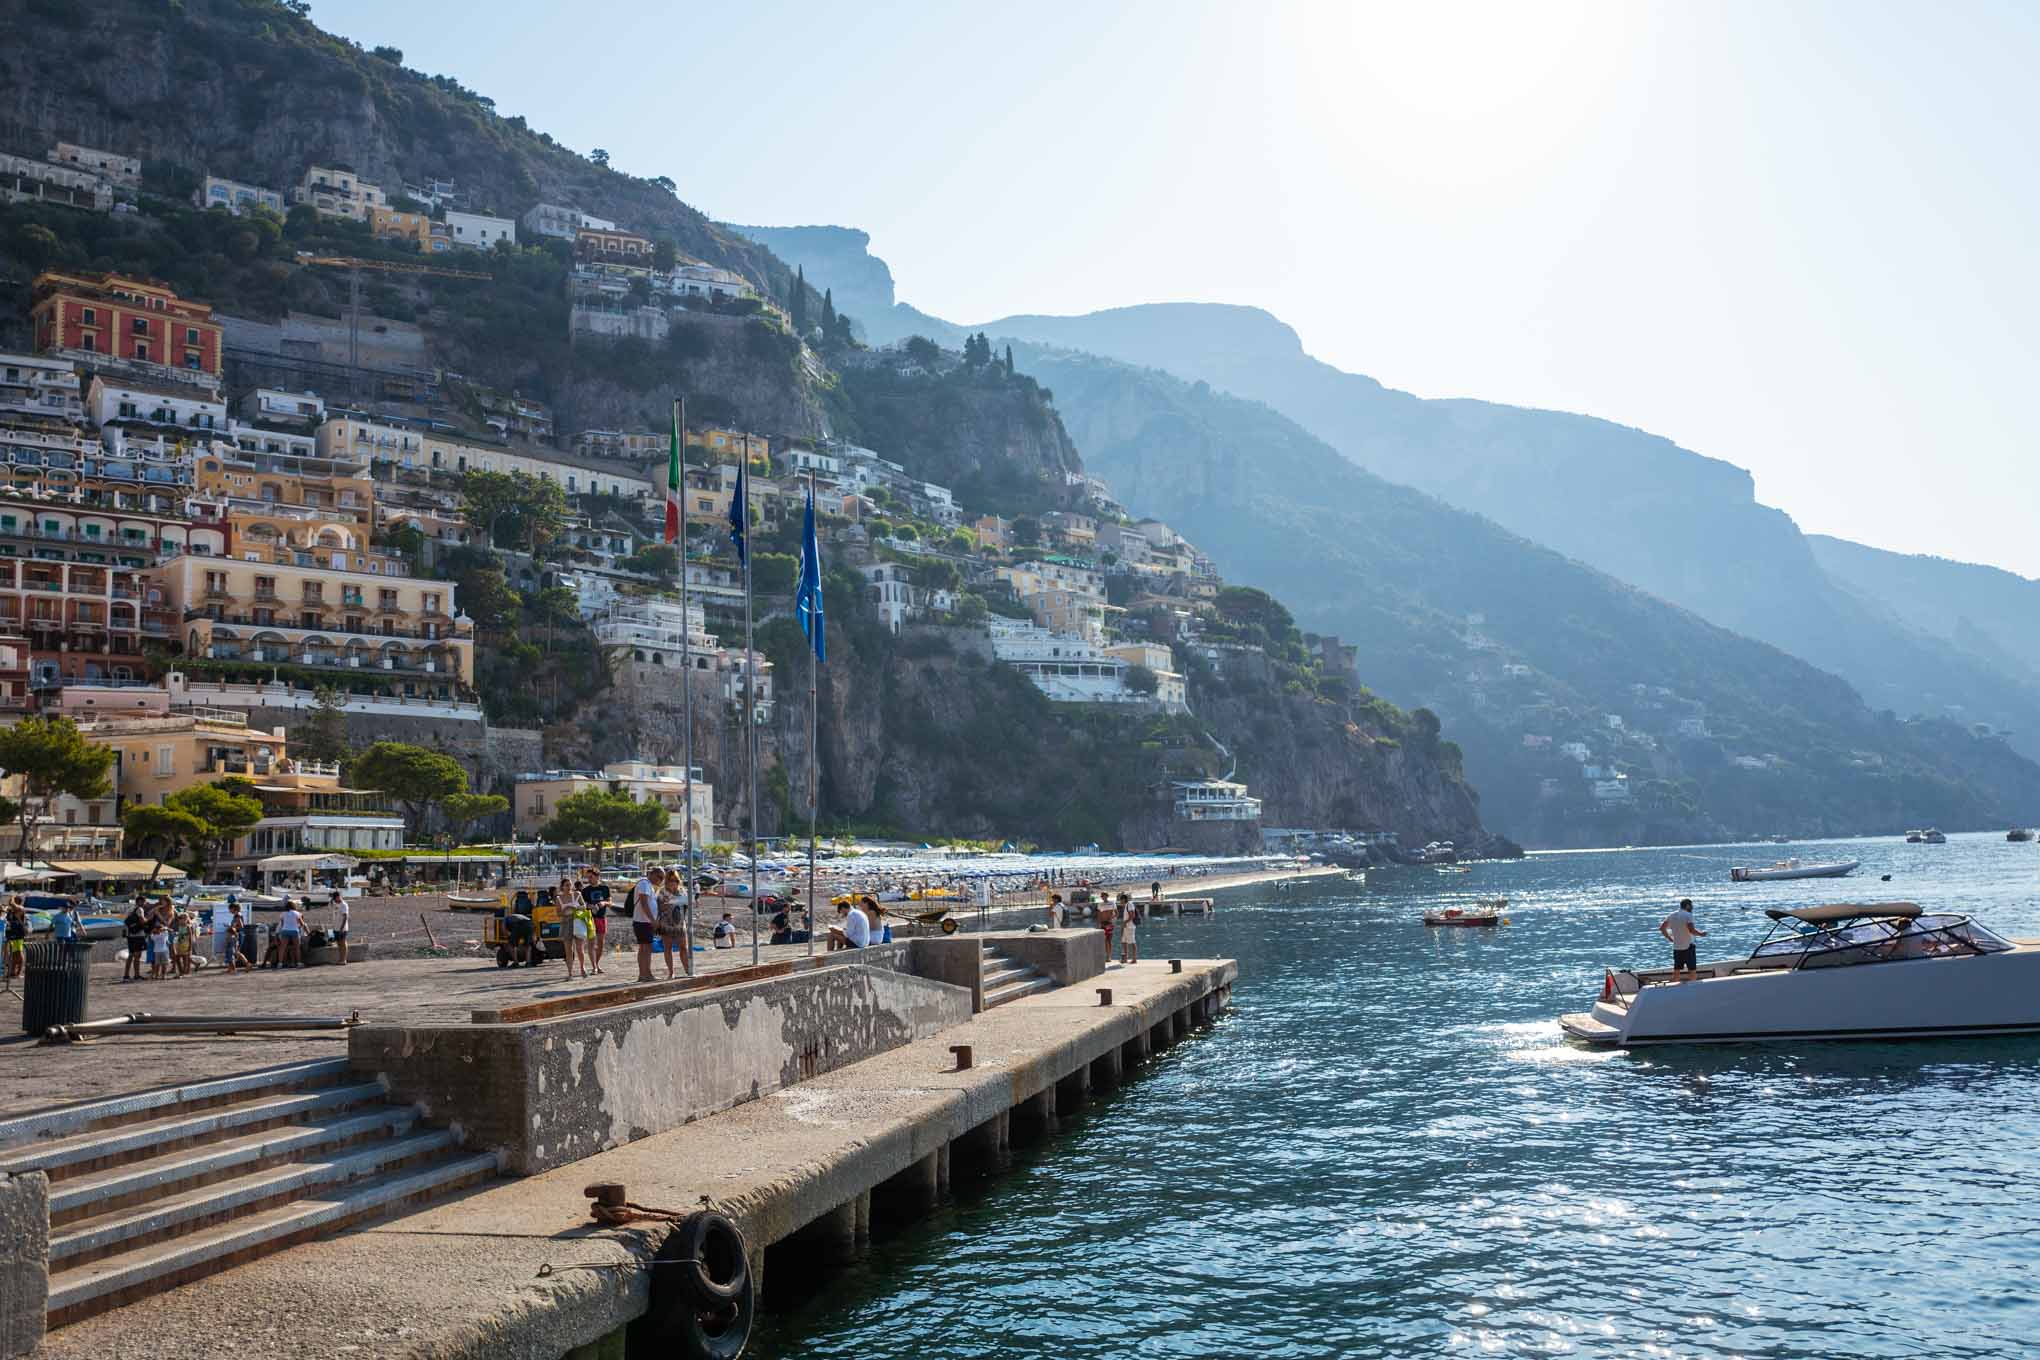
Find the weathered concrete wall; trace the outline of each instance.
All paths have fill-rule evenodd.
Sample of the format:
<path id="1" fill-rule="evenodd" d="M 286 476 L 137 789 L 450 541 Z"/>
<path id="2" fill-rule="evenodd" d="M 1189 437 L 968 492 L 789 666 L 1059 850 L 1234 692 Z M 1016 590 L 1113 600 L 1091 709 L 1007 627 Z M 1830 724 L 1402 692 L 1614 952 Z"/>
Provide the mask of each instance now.
<path id="1" fill-rule="evenodd" d="M 47 1177 L 40 1171 L 17 1176 L 0 1175 L 0 1357 L 23 1356 L 36 1349 L 44 1337 L 48 1289 L 49 1214 Z"/>
<path id="2" fill-rule="evenodd" d="M 1049 932 L 989 932 L 976 938 L 995 945 L 1016 960 L 1037 968 L 1061 985 L 1070 985 L 1104 973 L 1107 961 L 1105 933 L 1096 928 L 1073 928 Z"/>
<path id="3" fill-rule="evenodd" d="M 903 951 L 896 949 L 868 964 L 842 964 L 748 984 L 530 1024 L 359 1028 L 350 1033 L 350 1059 L 356 1072 L 383 1080 L 396 1098 L 424 1106 L 428 1118 L 458 1125 L 472 1146 L 502 1150 L 508 1171 L 530 1175 L 659 1132 L 962 1023 L 973 1013 L 967 991 L 894 970 Z"/>
<path id="4" fill-rule="evenodd" d="M 496 728 L 474 720 L 436 716 L 427 711 L 413 714 L 348 713 L 345 720 L 348 741 L 358 749 L 379 740 L 396 740 L 444 751 L 462 762 L 474 787 L 481 790 L 508 789 L 518 774 L 544 769 L 543 734 L 536 729 Z M 267 730 L 281 726 L 294 733 L 313 716 L 310 709 L 293 706 L 266 705 L 247 708 L 249 726 Z"/>
<path id="5" fill-rule="evenodd" d="M 960 934 L 955 936 L 935 936 L 913 939 L 908 942 L 911 949 L 912 970 L 918 975 L 967 989 L 971 994 L 973 1012 L 983 1010 L 982 961 L 982 936 Z"/>

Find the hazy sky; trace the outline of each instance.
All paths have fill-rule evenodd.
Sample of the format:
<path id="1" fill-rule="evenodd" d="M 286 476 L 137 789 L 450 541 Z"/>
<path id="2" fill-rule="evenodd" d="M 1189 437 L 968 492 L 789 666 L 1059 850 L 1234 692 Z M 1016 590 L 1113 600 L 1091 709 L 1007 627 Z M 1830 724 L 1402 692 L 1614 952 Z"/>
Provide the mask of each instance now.
<path id="1" fill-rule="evenodd" d="M 1816 531 L 2040 573 L 2033 383 L 2040 312 L 2040 189 L 2030 143 L 2040 120 L 2040 9 L 1981 3 L 1436 4 L 1133 3 L 681 5 L 615 0 L 594 9 L 537 0 L 314 0 L 313 18 L 359 41 L 401 46 L 409 66 L 453 75 L 577 149 L 607 148 L 621 170 L 675 178 L 686 201 L 726 221 L 859 225 L 893 269 L 902 299 L 957 322 L 1177 299 L 1255 304 L 1292 323 L 1314 355 L 1424 396 L 1462 395 L 1587 412 L 1645 428 L 1754 471 L 1760 497 Z"/>

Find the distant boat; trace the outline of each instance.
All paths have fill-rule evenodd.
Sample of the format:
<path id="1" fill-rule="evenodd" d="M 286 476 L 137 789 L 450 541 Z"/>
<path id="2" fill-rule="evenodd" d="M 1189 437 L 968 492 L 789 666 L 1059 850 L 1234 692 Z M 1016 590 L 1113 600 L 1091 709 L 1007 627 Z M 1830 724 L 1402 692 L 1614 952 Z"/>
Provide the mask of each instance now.
<path id="1" fill-rule="evenodd" d="M 2008 832 L 2006 838 L 2008 842 L 2029 842 L 2034 840 L 2036 834 L 2032 829 L 2024 828 L 2018 828 Z"/>
<path id="2" fill-rule="evenodd" d="M 1859 867 L 1860 861 L 1805 862 L 1797 858 L 1788 858 L 1763 867 L 1738 866 L 1731 869 L 1731 882 L 1757 882 L 1844 877 Z"/>
<path id="3" fill-rule="evenodd" d="M 1937 829 L 1929 828 L 1922 830 L 1920 834 L 1922 843 L 1931 844 L 1944 844 L 1948 841 L 1946 835 Z"/>
<path id="4" fill-rule="evenodd" d="M 1500 912 L 1507 907 L 1508 898 L 1483 899 L 1470 908 L 1451 907 L 1426 911 L 1423 916 L 1423 923 L 1427 926 L 1462 927 L 1496 927 L 1501 921 Z"/>

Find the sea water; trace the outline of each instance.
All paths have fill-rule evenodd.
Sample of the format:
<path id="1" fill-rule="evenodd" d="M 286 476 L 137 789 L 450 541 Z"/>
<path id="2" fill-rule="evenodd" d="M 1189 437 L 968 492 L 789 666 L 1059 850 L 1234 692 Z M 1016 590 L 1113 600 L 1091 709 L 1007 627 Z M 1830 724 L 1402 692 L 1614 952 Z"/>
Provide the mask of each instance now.
<path id="1" fill-rule="evenodd" d="M 1371 872 L 1368 882 L 1224 893 L 1215 918 L 1160 919 L 1140 932 L 1146 956 L 1233 956 L 1242 967 L 1233 1012 L 1064 1124 L 1062 1132 L 914 1226 L 883 1236 L 803 1307 L 765 1320 L 752 1354 L 781 1357 L 1628 1356 L 2040 1356 L 2040 1039 L 1990 1039 L 1593 1052 L 1562 1042 L 1555 1017 L 1593 1001 L 1605 966 L 1667 963 L 1655 926 L 1680 895 L 1695 899 L 1703 958 L 1744 955 L 1768 927 L 1761 906 L 1904 899 L 1966 913 L 2017 937 L 2040 937 L 2040 844 L 1957 836 L 1941 847 L 1889 841 L 1564 853 L 1444 874 L 1410 868 Z M 1789 854 L 1865 861 L 1847 880 L 1731 886 L 1728 868 Z M 1417 920 L 1425 905 L 1492 895 L 1508 896 L 1507 925 L 1491 930 L 1429 930 Z"/>

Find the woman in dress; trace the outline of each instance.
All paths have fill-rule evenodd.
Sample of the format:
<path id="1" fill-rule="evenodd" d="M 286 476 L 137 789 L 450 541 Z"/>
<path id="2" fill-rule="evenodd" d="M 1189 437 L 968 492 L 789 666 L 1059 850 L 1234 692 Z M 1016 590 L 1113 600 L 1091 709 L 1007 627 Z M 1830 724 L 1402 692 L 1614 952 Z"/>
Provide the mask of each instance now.
<path id="1" fill-rule="evenodd" d="M 666 977 L 671 980 L 675 975 L 675 954 L 683 955 L 687 975 L 692 976 L 691 944 L 686 917 L 687 902 L 681 878 L 677 871 L 668 869 L 659 880 L 655 928 L 665 957 Z"/>
<path id="2" fill-rule="evenodd" d="M 567 958 L 570 979 L 576 976 L 576 967 L 583 978 L 590 975 L 589 956 L 593 946 L 593 929 L 592 918 L 579 890 L 571 876 L 565 876 L 558 883 L 556 902 L 565 929 Z"/>

